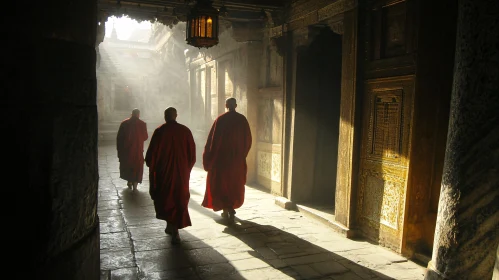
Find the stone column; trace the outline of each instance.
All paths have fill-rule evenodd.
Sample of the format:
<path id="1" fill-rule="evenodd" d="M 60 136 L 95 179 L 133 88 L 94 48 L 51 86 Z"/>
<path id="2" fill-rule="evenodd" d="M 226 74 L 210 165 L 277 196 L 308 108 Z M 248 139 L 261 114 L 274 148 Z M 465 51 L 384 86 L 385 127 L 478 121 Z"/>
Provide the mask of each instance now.
<path id="1" fill-rule="evenodd" d="M 497 20 L 499 16 L 499 2 L 492 0 L 483 1 L 459 0 L 454 79 L 447 143 L 432 259 L 429 264 L 425 279 L 491 279 L 496 258 L 496 251 L 499 241 L 499 95 L 499 25 Z"/>
<path id="2" fill-rule="evenodd" d="M 100 270 L 99 247 L 99 223 L 97 212 L 98 171 L 97 154 L 96 58 L 95 48 L 97 19 L 97 5 L 95 0 L 54 1 L 49 0 L 30 3 L 22 6 L 20 15 L 10 11 L 4 20 L 13 24 L 4 38 L 5 56 L 2 67 L 5 73 L 1 100 L 2 138 L 9 140 L 2 155 L 8 168 L 3 170 L 3 206 L 9 206 L 8 211 L 2 211 L 5 225 L 10 228 L 4 231 L 5 245 L 4 249 L 13 265 L 8 265 L 10 271 L 29 279 L 99 279 Z"/>
<path id="3" fill-rule="evenodd" d="M 499 247 L 498 245 L 496 256 L 496 260 L 493 274 L 492 279 L 493 280 L 499 280 Z"/>
<path id="4" fill-rule="evenodd" d="M 239 112 L 245 114 L 249 123 L 252 135 L 252 147 L 246 159 L 248 168 L 247 173 L 247 183 L 251 184 L 257 181 L 257 134 L 258 112 L 259 75 L 261 63 L 263 34 L 262 29 L 263 27 L 260 22 L 232 22 L 232 38 L 239 43 L 244 43 L 244 47 L 240 50 L 244 57 L 241 59 L 242 65 L 236 65 L 236 67 L 241 67 L 239 71 L 235 71 L 238 77 L 242 81 L 241 85 L 244 85 L 246 92 L 241 92 L 243 96 L 237 96 L 239 104 Z M 241 104 L 246 103 L 245 113 Z"/>
<path id="5" fill-rule="evenodd" d="M 262 45 L 261 41 L 249 41 L 246 46 L 247 63 L 245 71 L 243 71 L 246 77 L 246 85 L 247 93 L 246 91 L 247 105 L 247 118 L 250 125 L 252 136 L 252 147 L 247 157 L 247 164 L 248 168 L 247 177 L 248 184 L 257 181 L 257 152 L 258 112 L 259 74 L 261 62 L 260 59 L 262 55 Z"/>
<path id="6" fill-rule="evenodd" d="M 355 214 L 358 171 L 360 159 L 360 154 L 361 122 L 360 120 L 362 95 L 359 87 L 358 70 L 358 54 L 359 56 L 358 44 L 359 40 L 358 35 L 358 18 L 359 9 L 356 7 L 351 10 L 345 11 L 342 24 L 338 23 L 330 24 L 331 29 L 338 33 L 342 31 L 342 74 L 340 118 L 337 175 L 336 184 L 335 207 L 335 222 L 341 226 L 348 236 L 355 235 L 351 230 Z"/>

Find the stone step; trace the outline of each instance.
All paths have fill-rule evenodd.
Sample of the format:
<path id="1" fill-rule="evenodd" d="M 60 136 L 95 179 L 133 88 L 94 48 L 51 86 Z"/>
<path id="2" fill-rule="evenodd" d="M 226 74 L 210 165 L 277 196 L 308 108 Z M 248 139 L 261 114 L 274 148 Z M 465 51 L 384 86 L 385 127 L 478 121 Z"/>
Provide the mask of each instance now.
<path id="1" fill-rule="evenodd" d="M 98 131 L 118 131 L 120 124 L 120 123 L 113 124 L 107 123 L 105 124 L 99 124 L 98 127 Z M 163 123 L 151 123 L 153 124 L 147 123 L 147 130 L 149 131 L 153 131 Z"/>
<path id="2" fill-rule="evenodd" d="M 118 131 L 120 124 L 121 123 L 103 123 L 98 125 L 98 130 L 102 130 L 104 131 L 109 130 Z"/>
<path id="3" fill-rule="evenodd" d="M 118 129 L 112 130 L 101 130 L 99 129 L 98 133 L 98 137 L 99 141 L 115 141 L 116 139 Z M 149 128 L 148 126 L 148 139 L 150 139 L 156 127 L 152 128 Z"/>
<path id="4" fill-rule="evenodd" d="M 274 201 L 276 205 L 288 210 L 296 210 L 302 213 L 306 216 L 319 222 L 331 228 L 338 233 L 343 236 L 350 238 L 354 237 L 356 233 L 354 230 L 346 228 L 342 225 L 336 222 L 334 212 L 334 206 L 330 205 L 308 203 L 302 204 L 297 204 L 283 197 L 275 197 Z"/>

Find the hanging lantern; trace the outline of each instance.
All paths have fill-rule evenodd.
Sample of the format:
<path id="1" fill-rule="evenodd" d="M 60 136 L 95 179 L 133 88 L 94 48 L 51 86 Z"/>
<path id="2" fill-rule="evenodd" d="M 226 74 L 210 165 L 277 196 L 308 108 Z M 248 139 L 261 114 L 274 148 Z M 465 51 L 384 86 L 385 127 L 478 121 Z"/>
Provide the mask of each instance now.
<path id="1" fill-rule="evenodd" d="M 208 48 L 218 44 L 219 20 L 219 11 L 213 7 L 210 0 L 198 0 L 194 7 L 192 8 L 187 16 L 186 38 L 187 44 L 200 48 Z"/>

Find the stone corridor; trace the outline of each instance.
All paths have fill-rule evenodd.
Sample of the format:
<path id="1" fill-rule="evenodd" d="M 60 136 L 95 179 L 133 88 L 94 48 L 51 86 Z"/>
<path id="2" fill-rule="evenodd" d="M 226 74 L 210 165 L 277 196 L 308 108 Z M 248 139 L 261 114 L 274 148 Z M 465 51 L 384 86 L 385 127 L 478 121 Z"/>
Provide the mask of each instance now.
<path id="1" fill-rule="evenodd" d="M 425 268 L 381 247 L 362 240 L 351 240 L 337 234 L 326 226 L 297 212 L 285 210 L 274 204 L 274 196 L 262 190 L 246 187 L 246 202 L 237 212 L 236 225 L 226 226 L 219 214 L 204 208 L 200 204 L 203 198 L 206 173 L 196 166 L 191 173 L 191 198 L 189 209 L 193 226 L 180 230 L 182 241 L 181 245 L 171 245 L 169 236 L 164 233 L 165 222 L 156 219 L 152 202 L 148 193 L 148 171 L 145 167 L 143 184 L 139 185 L 138 192 L 133 193 L 120 178 L 115 146 L 102 144 L 99 148 L 99 192 L 98 213 L 100 218 L 101 254 L 101 279 L 261 279 L 424 279 Z"/>

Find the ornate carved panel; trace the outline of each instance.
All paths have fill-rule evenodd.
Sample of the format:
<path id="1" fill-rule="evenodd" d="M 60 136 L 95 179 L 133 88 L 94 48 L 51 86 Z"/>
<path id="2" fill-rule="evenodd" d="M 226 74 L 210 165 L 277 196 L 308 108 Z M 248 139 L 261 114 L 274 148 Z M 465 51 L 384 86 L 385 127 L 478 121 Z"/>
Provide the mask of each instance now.
<path id="1" fill-rule="evenodd" d="M 408 163 L 409 164 L 408 152 L 410 147 L 410 124 L 412 116 L 413 90 L 413 76 L 406 76 L 374 80 L 367 83 L 364 110 L 365 121 L 361 147 L 361 163 L 359 183 L 359 192 L 357 208 L 357 219 L 361 229 L 367 237 L 377 241 L 384 240 L 387 246 L 399 251 L 404 221 Z"/>
<path id="2" fill-rule="evenodd" d="M 406 17 L 406 1 L 392 5 L 383 7 L 381 12 L 382 16 L 382 37 L 381 56 L 384 58 L 388 57 L 392 57 L 402 55 L 406 53 L 406 23 L 407 25 Z"/>
<path id="3" fill-rule="evenodd" d="M 404 179 L 399 177 L 402 173 L 397 176 L 390 174 L 383 175 L 382 172 L 370 169 L 366 169 L 360 179 L 361 185 L 364 186 L 359 197 L 359 206 L 361 215 L 361 219 L 367 219 L 373 225 L 382 224 L 396 230 L 400 229 L 402 226 L 402 214 L 401 207 L 403 207 L 405 199 L 402 195 L 404 192 Z"/>
<path id="4" fill-rule="evenodd" d="M 259 96 L 257 136 L 258 142 L 256 143 L 257 155 L 257 180 L 260 185 L 269 189 L 273 194 L 282 195 L 281 182 L 281 155 L 282 113 L 282 87 L 259 88 Z"/>
<path id="5" fill-rule="evenodd" d="M 272 110 L 273 104 L 272 99 L 268 98 L 262 98 L 259 103 L 258 110 L 258 131 L 257 135 L 259 141 L 263 142 L 272 143 L 272 126 L 273 128 L 272 122 L 273 114 Z"/>
<path id="6" fill-rule="evenodd" d="M 261 151 L 257 151 L 258 169 L 258 175 L 271 180 L 275 182 L 280 182 L 281 178 L 281 153 L 276 153 Z"/>
<path id="7" fill-rule="evenodd" d="M 344 12 L 345 8 L 345 2 L 344 0 L 340 0 L 330 4 L 323 8 L 318 10 L 318 20 L 320 21 L 325 20 L 332 17 Z"/>
<path id="8" fill-rule="evenodd" d="M 401 149 L 401 142 L 402 107 L 402 90 L 388 90 L 386 91 L 378 92 L 373 95 L 372 106 L 372 124 L 370 124 L 371 128 L 369 132 L 369 144 L 368 148 L 369 157 L 375 159 L 383 159 L 397 162 L 400 157 Z"/>
<path id="9" fill-rule="evenodd" d="M 415 1 L 407 0 L 379 0 L 377 1 L 372 1 L 368 8 L 366 31 L 366 44 L 367 48 L 366 57 L 367 65 L 366 69 L 368 78 L 388 77 L 398 75 L 405 75 L 414 74 L 415 70 L 415 53 L 413 53 L 417 40 L 417 32 L 415 32 L 417 22 L 415 14 L 417 10 Z"/>
<path id="10" fill-rule="evenodd" d="M 379 222 L 381 216 L 380 213 L 380 207 L 382 203 L 383 197 L 384 181 L 376 176 L 368 175 L 363 176 L 365 184 L 371 187 L 366 195 L 366 190 L 362 193 L 361 200 L 362 212 L 362 216 L 374 222 Z"/>
<path id="11" fill-rule="evenodd" d="M 273 27 L 268 29 L 269 33 L 268 35 L 270 38 L 277 37 L 281 37 L 283 34 L 283 25 L 278 25 L 280 26 Z"/>
<path id="12" fill-rule="evenodd" d="M 292 2 L 291 12 L 291 16 L 289 20 L 289 30 L 293 30 L 298 28 L 307 27 L 305 26 L 316 24 L 322 21 L 327 20 L 338 15 L 350 10 L 354 9 L 357 5 L 357 0 L 337 0 L 335 1 L 314 1 L 301 1 L 303 2 L 301 7 L 295 6 Z M 293 12 L 298 10 L 301 12 Z"/>
<path id="13" fill-rule="evenodd" d="M 282 142 L 282 119 L 283 115 L 282 98 L 278 98 L 280 99 L 274 99 L 273 102 L 274 107 L 273 107 L 272 128 L 272 143 L 277 144 L 281 144 Z"/>
<path id="14" fill-rule="evenodd" d="M 273 153 L 272 156 L 272 163 L 271 180 L 277 182 L 281 183 L 281 154 L 279 153 L 280 154 Z"/>
<path id="15" fill-rule="evenodd" d="M 270 178 L 271 176 L 272 162 L 271 155 L 273 154 L 266 152 L 258 151 L 257 154 L 258 168 L 257 172 L 259 173 L 257 174 L 266 178 Z"/>

